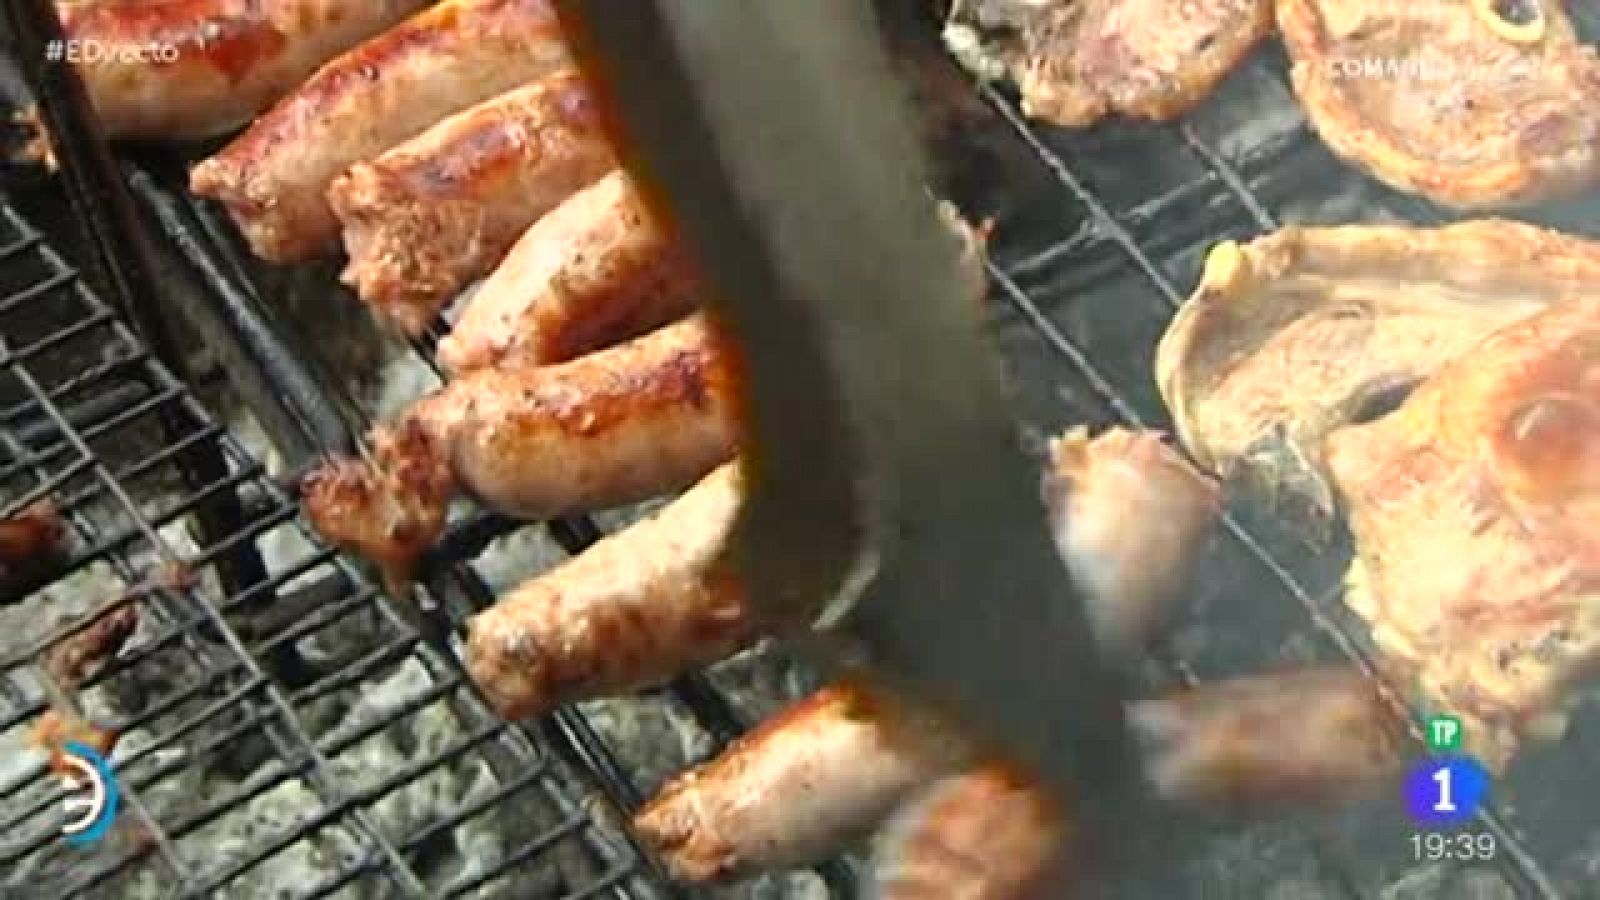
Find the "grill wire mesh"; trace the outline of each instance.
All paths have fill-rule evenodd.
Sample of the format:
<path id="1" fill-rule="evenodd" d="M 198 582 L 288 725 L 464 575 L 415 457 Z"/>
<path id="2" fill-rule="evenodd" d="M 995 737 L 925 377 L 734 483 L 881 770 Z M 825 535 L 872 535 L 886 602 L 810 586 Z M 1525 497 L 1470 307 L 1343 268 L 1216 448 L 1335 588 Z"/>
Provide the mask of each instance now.
<path id="1" fill-rule="evenodd" d="M 1182 121 L 1168 125 L 1109 123 L 1075 134 L 1026 122 L 1007 90 L 979 87 L 987 111 L 959 134 L 947 168 L 967 216 L 994 219 L 989 266 L 996 302 L 992 320 L 1010 370 L 1026 431 L 1038 447 L 1049 434 L 1080 423 L 1171 428 L 1152 376 L 1156 343 L 1174 312 L 1197 281 L 1206 249 L 1224 239 L 1247 239 L 1283 226 L 1407 221 L 1426 225 L 1465 217 L 1386 189 L 1332 157 L 1308 126 L 1290 90 L 1284 53 L 1274 45 L 1253 57 L 1209 102 Z M 1600 753 L 1594 703 L 1583 700 L 1562 743 L 1530 752 L 1495 787 L 1493 803 L 1472 829 L 1495 833 L 1499 850 L 1492 865 L 1417 862 L 1399 796 L 1383 796 L 1337 816 L 1265 825 L 1214 838 L 1202 856 L 1131 883 L 1118 897 L 1528 897 L 1600 898 L 1600 835 L 1584 773 Z M 1254 497 L 1234 497 L 1222 536 L 1209 551 L 1174 634 L 1147 673 L 1148 687 L 1200 682 L 1315 661 L 1353 661 L 1372 675 L 1373 650 L 1363 625 L 1342 606 L 1341 579 L 1349 555 L 1348 536 L 1283 517 Z M 1527 218 L 1574 233 L 1600 237 L 1600 209 L 1590 202 L 1531 212 Z M 1594 6 L 1570 3 L 1590 39 L 1598 31 Z"/>
<path id="2" fill-rule="evenodd" d="M 517 897 L 617 896 L 638 863 L 625 844 L 602 834 L 579 802 L 583 789 L 544 746 L 492 717 L 453 664 L 441 658 L 348 564 L 314 543 L 296 518 L 296 505 L 141 344 L 11 205 L 0 200 L 0 514 L 8 515 L 49 496 L 71 526 L 65 558 L 49 573 L 56 583 L 4 612 L 6 629 L 25 649 L 0 658 L 0 892 L 7 896 L 213 896 L 223 888 L 286 891 L 278 896 L 461 896 L 492 882 Z M 26 743 L 46 710 L 65 701 L 92 723 L 122 733 L 113 757 L 126 811 L 105 843 L 86 853 L 60 841 L 65 790 Z M 191 573 L 192 587 L 137 595 L 139 629 L 122 654 L 73 692 L 50 681 L 40 659 L 114 606 L 123 587 L 144 581 L 159 565 L 182 562 Z M 226 534 L 198 536 L 184 525 L 195 507 L 232 494 L 240 507 L 236 528 Z M 189 484 L 180 470 L 186 453 L 199 448 L 221 455 L 224 473 L 209 483 Z M 462 796 L 439 797 L 433 774 L 445 769 L 476 774 Z M 280 563 L 269 577 L 227 584 L 220 572 L 261 571 L 258 550 L 271 545 Z M 418 743 L 402 768 L 373 764 L 398 746 Z M 162 432 L 163 415 L 190 423 L 180 436 Z M 296 876 L 313 861 L 328 876 L 314 884 Z M 388 686 L 379 703 L 367 689 L 381 679 Z"/>
<path id="3" fill-rule="evenodd" d="M 575 801 L 582 791 L 536 733 L 497 724 L 443 659 L 344 562 L 307 541 L 300 562 L 257 586 L 232 591 L 209 576 L 194 590 L 143 598 L 139 638 L 78 700 L 89 710 L 128 707 L 109 719 L 126 730 L 117 763 L 133 799 L 130 828 L 87 865 L 56 846 L 60 794 L 53 780 L 0 767 L 0 869 L 14 872 L 3 884 L 60 884 L 53 896 L 93 887 L 114 894 L 126 878 L 159 877 L 189 896 L 230 888 L 306 843 L 346 861 L 339 876 L 302 894 L 319 897 L 381 878 L 383 891 L 459 895 L 521 863 L 516 896 L 594 896 L 624 882 L 638 865 L 628 845 L 594 826 Z M 1330 157 L 1298 114 L 1276 48 L 1258 55 L 1198 112 L 1176 126 L 1111 125 L 1073 136 L 1023 123 L 1010 96 L 980 87 L 984 109 L 945 149 L 951 193 L 971 219 L 992 217 L 993 328 L 1008 361 L 1026 433 L 1035 441 L 1074 423 L 1167 425 L 1150 373 L 1156 338 L 1196 278 L 1205 248 L 1226 237 L 1246 238 L 1282 225 L 1449 218 L 1429 205 L 1386 191 Z M 289 499 L 97 303 L 8 207 L 0 240 L 0 331 L 7 339 L 0 351 L 0 511 L 7 513 L 48 492 L 71 499 L 75 548 L 64 574 L 103 565 L 131 584 L 157 559 L 182 558 L 206 572 L 233 549 L 287 533 L 306 540 Z M 1494 809 L 1480 824 L 1498 835 L 1501 852 L 1492 866 L 1416 864 L 1395 798 L 1380 798 L 1341 815 L 1221 833 L 1195 858 L 1137 880 L 1122 897 L 1600 897 L 1600 838 L 1581 791 L 1597 752 L 1593 706 L 1585 704 L 1561 746 L 1533 752 L 1496 787 Z M 1304 535 L 1242 499 L 1209 556 L 1181 622 L 1146 674 L 1149 687 L 1211 680 L 1316 659 L 1368 659 L 1365 631 L 1341 607 L 1338 583 L 1347 551 L 1342 535 Z M 143 481 L 172 481 L 179 444 L 133 461 L 117 458 L 163 403 L 181 406 L 203 424 L 182 440 L 216 445 L 229 462 L 226 481 L 154 510 L 135 501 Z M 496 773 L 496 787 L 405 833 L 387 833 L 374 808 L 454 759 L 480 759 Z M 339 767 L 363 741 L 444 706 L 464 722 L 454 741 L 412 770 L 359 773 Z M 302 795 L 290 821 L 235 853 L 206 840 L 206 827 L 288 784 Z M 454 872 L 434 846 L 472 816 L 492 815 L 521 799 L 497 863 Z M 365 720 L 317 714 L 379 671 L 405 665 L 423 673 L 414 696 Z M 4 739 L 16 739 L 46 708 L 35 653 L 4 659 Z M 172 529 L 197 495 L 235 489 L 248 512 L 238 534 L 199 543 Z M 688 676 L 670 689 L 721 745 L 746 724 L 704 677 Z M 456 525 L 433 558 L 434 584 L 511 528 L 514 523 L 479 515 Z M 184 771 L 220 765 L 241 770 L 231 790 L 202 798 L 162 796 L 158 785 Z M 639 787 L 591 737 L 579 736 L 592 776 L 624 810 L 637 803 Z M 83 308 L 64 332 L 26 336 L 10 319 L 66 297 Z M 141 666 L 170 669 L 171 690 L 129 706 L 114 695 L 119 678 Z M 345 659 L 299 651 L 342 625 L 361 634 Z M 552 534 L 571 553 L 599 537 L 592 520 L 552 523 Z M 1592 235 L 1600 222 L 1591 209 L 1550 210 L 1547 222 Z M 830 867 L 834 896 L 850 896 L 847 877 Z M 118 401 L 73 418 L 72 412 L 109 395 Z M 468 608 L 490 599 L 468 578 Z M 112 356 L 84 366 L 82 347 Z M 38 650 L 62 635 L 55 627 L 40 635 Z M 280 617 L 248 615 L 259 606 L 277 608 Z"/>

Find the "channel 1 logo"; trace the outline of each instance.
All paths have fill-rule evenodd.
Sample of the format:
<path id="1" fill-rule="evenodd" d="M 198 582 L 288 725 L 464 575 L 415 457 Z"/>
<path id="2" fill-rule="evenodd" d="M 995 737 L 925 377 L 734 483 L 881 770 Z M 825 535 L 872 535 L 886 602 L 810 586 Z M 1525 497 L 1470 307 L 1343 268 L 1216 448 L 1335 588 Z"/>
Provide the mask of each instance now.
<path id="1" fill-rule="evenodd" d="M 64 743 L 60 761 L 68 770 L 61 777 L 67 793 L 62 802 L 68 819 L 60 831 L 69 845 L 84 847 L 96 843 L 104 837 L 116 816 L 120 801 L 120 792 L 108 761 L 95 749 L 77 741 Z"/>
<path id="2" fill-rule="evenodd" d="M 1403 792 L 1408 814 L 1417 825 L 1431 828 L 1448 827 L 1466 822 L 1476 815 L 1487 800 L 1491 779 L 1488 770 L 1478 761 L 1460 753 L 1464 735 L 1460 720 L 1454 716 L 1433 716 L 1425 722 L 1425 737 L 1431 754 L 1414 766 L 1405 778 Z"/>

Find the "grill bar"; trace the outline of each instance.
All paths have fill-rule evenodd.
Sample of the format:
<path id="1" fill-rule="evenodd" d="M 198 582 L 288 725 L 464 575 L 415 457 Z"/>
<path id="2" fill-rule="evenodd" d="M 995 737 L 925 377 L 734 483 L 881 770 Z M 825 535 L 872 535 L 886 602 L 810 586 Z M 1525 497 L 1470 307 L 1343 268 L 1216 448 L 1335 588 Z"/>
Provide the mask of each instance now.
<path id="1" fill-rule="evenodd" d="M 514 870 L 576 840 L 597 868 L 595 878 L 575 870 L 564 883 L 574 891 L 629 896 L 639 862 L 615 835 L 603 833 L 569 796 L 578 790 L 569 773 L 551 767 L 543 735 L 515 736 L 489 713 L 448 660 L 432 652 L 356 570 L 319 545 L 295 518 L 296 504 L 89 290 L 78 270 L 66 264 L 22 217 L 0 185 L 0 315 L 22 324 L 0 326 L 9 339 L 0 353 L 0 508 L 8 512 L 45 495 L 60 505 L 73 534 L 64 560 L 48 574 L 59 579 L 105 565 L 122 584 L 134 585 L 151 562 L 184 563 L 202 579 L 189 589 L 148 591 L 134 599 L 141 612 L 138 639 L 69 695 L 50 685 L 35 660 L 110 608 L 102 605 L 88 618 L 48 628 L 0 662 L 0 719 L 7 731 L 26 728 L 51 705 L 26 685 L 41 683 L 76 715 L 87 695 L 120 689 L 141 671 L 176 666 L 190 675 L 124 714 L 98 720 L 151 738 L 115 758 L 129 812 L 116 827 L 135 836 L 129 846 L 63 872 L 49 892 L 62 897 L 153 873 L 151 858 L 160 858 L 160 880 L 192 896 L 233 882 L 324 826 L 339 828 L 368 850 L 364 865 L 339 883 L 376 877 L 410 897 L 437 895 L 410 859 L 419 843 L 388 835 L 369 807 L 380 798 L 423 774 L 470 760 L 493 771 L 501 788 L 446 815 L 454 823 L 469 815 L 532 815 L 560 825 L 551 837 L 473 870 L 482 881 L 515 876 Z M 348 789 L 333 764 L 349 747 L 406 723 L 423 708 L 448 710 L 468 738 L 397 767 L 382 784 Z M 317 804 L 308 817 L 261 839 L 248 858 L 212 859 L 186 846 L 195 836 L 293 780 L 309 789 Z M 40 829 L 39 813 L 60 808 L 61 790 L 40 770 L 0 790 L 0 818 L 16 838 L 0 849 L 12 873 L 47 864 L 55 825 Z M 304 711 L 338 697 L 358 696 L 366 682 L 399 665 L 421 665 L 432 687 L 363 719 L 363 728 L 317 732 Z M 204 807 L 179 816 L 149 803 L 149 797 L 227 758 L 237 758 L 243 743 L 262 760 L 254 773 Z M 341 657 L 294 674 L 284 664 L 299 644 L 354 624 L 370 627 L 360 616 L 369 614 L 376 638 L 353 659 Z M 260 543 L 288 529 L 308 549 L 269 575 L 260 558 Z M 226 528 L 196 530 L 190 551 L 173 544 L 174 528 L 193 524 L 198 508 L 231 504 Z M 140 502 L 141 485 L 171 482 L 175 473 L 187 476 L 169 499 Z M 87 367 L 66 361 L 87 345 L 111 354 Z M 260 567 L 253 577 L 220 577 L 243 557 Z M 198 472 L 189 465 L 198 450 L 215 458 Z M 296 616 L 281 606 L 313 601 Z M 142 452 L 154 425 L 155 450 Z"/>
<path id="2" fill-rule="evenodd" d="M 1041 139 L 1010 99 L 991 85 L 978 85 L 976 89 L 1065 189 L 1088 211 L 1094 235 L 1110 241 L 1174 311 L 1185 298 L 1128 228 L 1083 177 Z M 1124 424 L 1140 428 L 1148 425 L 1129 398 L 1091 360 L 1089 354 L 1050 320 L 1005 269 L 986 259 L 986 267 L 994 283 L 1043 340 L 1087 380 L 1098 395 Z M 1303 607 L 1317 629 L 1327 635 L 1343 654 L 1371 679 L 1383 681 L 1370 657 L 1342 625 L 1327 615 L 1306 585 L 1291 573 L 1234 515 L 1224 515 L 1225 527 Z M 1280 221 L 1248 186 L 1240 171 L 1199 137 L 1187 121 L 1173 126 L 1179 140 L 1207 170 L 1205 180 L 1223 184 L 1261 232 L 1279 229 Z M 1520 885 L 1540 900 L 1560 897 L 1552 876 L 1495 811 L 1481 811 L 1478 818 L 1506 852 L 1499 865 Z M 1439 209 L 1417 198 L 1397 195 L 1413 220 L 1421 224 L 1438 224 L 1448 219 Z M 1423 738 L 1415 716 L 1399 704 L 1397 688 L 1385 682 L 1384 689 L 1415 741 Z M 1081 250 L 1082 237 L 1074 235 L 1025 261 L 1024 266 L 1038 265 L 1038 258 Z M 1334 877 L 1352 897 L 1360 896 L 1350 872 L 1334 870 Z M 1334 859 L 1331 850 L 1318 840 L 1314 852 L 1326 862 Z M 1283 68 L 1268 69 L 1287 86 Z M 1308 130 L 1301 130 L 1301 140 L 1317 140 Z M 1263 66 L 1259 57 L 1250 64 Z"/>

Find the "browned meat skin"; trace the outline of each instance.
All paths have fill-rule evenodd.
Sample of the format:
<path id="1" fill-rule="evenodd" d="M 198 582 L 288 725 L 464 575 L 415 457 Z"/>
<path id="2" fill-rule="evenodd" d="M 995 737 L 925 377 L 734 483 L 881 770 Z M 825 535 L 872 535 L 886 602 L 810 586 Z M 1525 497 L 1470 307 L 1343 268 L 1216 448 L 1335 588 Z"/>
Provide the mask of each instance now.
<path id="1" fill-rule="evenodd" d="M 1358 553 L 1347 583 L 1347 604 L 1371 624 L 1375 641 L 1390 657 L 1412 668 L 1430 702 L 1464 717 L 1471 751 L 1491 765 L 1509 760 L 1521 738 L 1559 733 L 1567 687 L 1591 671 L 1600 657 L 1600 301 L 1586 297 L 1504 328 L 1434 374 L 1398 410 L 1378 420 L 1336 432 L 1327 439 L 1327 463 L 1347 512 Z"/>
<path id="2" fill-rule="evenodd" d="M 909 793 L 957 765 L 967 751 L 926 721 L 905 716 L 852 686 L 838 685 L 820 691 L 759 726 L 710 762 L 674 777 L 634 818 L 635 833 L 665 862 L 677 878 L 694 883 L 724 880 L 816 862 L 877 827 Z"/>
<path id="3" fill-rule="evenodd" d="M 618 169 L 577 193 L 528 228 L 499 265 L 472 296 L 449 336 L 439 343 L 439 359 L 448 369 L 457 374 L 489 366 L 547 365 L 564 361 L 646 332 L 692 311 L 699 299 L 689 261 L 649 215 L 626 173 Z"/>
<path id="4" fill-rule="evenodd" d="M 448 337 L 439 344 L 439 359 L 457 374 L 489 366 L 546 365 L 564 361 L 646 332 L 690 313 L 702 298 L 692 263 L 646 209 L 627 175 L 619 169 L 572 196 L 529 228 L 494 272 L 471 297 Z M 967 225 L 952 205 L 944 203 L 939 212 L 957 239 L 963 274 L 974 294 L 981 297 L 988 285 L 982 257 L 985 233 Z"/>
<path id="5" fill-rule="evenodd" d="M 557 366 L 509 370 L 483 369 L 455 381 L 417 403 L 394 424 L 375 430 L 370 461 L 334 460 L 311 474 L 302 485 L 303 503 L 312 522 L 325 537 L 384 566 L 396 585 L 409 578 L 411 561 L 437 537 L 450 495 L 465 491 L 486 506 L 507 515 L 536 519 L 634 502 L 685 487 L 734 455 L 733 377 L 704 320 L 697 316 L 624 344 Z"/>
<path id="6" fill-rule="evenodd" d="M 65 34 L 97 57 L 77 63 L 97 117 L 111 138 L 194 139 L 222 133 L 247 122 L 333 57 L 422 8 L 428 0 L 162 0 L 156 3 L 107 0 L 58 1 L 57 6 Z"/>
<path id="7" fill-rule="evenodd" d="M 1161 629 L 1221 509 L 1220 486 L 1197 471 L 1156 432 L 1110 429 L 1091 440 L 1087 430 L 1079 427 L 1052 441 L 1042 492 L 1051 513 L 1056 544 L 1078 584 L 1084 586 L 1093 600 L 1086 605 L 1097 640 L 1115 658 L 1136 658 L 1144 640 Z"/>
<path id="8" fill-rule="evenodd" d="M 1331 514 L 1335 501 L 1323 470 L 1320 441 L 1328 432 L 1368 414 L 1374 401 L 1408 387 L 1497 328 L 1533 314 L 1562 298 L 1600 283 L 1600 244 L 1509 221 L 1479 220 L 1437 228 L 1384 227 L 1288 228 L 1245 244 L 1226 242 L 1212 248 L 1200 286 L 1181 308 L 1158 347 L 1155 377 L 1185 447 L 1204 467 L 1227 478 L 1243 476 L 1295 498 L 1304 498 L 1317 513 Z"/>
<path id="9" fill-rule="evenodd" d="M 1272 29 L 1272 0 L 1055 0 L 1049 3 L 1020 0 L 974 0 L 952 4 L 953 15 L 945 39 L 965 64 L 978 66 L 986 77 L 1006 72 L 1020 87 L 1024 114 L 1069 127 L 1086 127 L 1107 116 L 1114 115 L 1161 121 L 1178 117 L 1202 101 Z M 1001 35 L 993 48 L 981 48 L 986 31 Z"/>
<path id="10" fill-rule="evenodd" d="M 1130 706 L 1129 725 L 1142 747 L 1148 773 L 1158 793 L 1170 801 L 1230 815 L 1263 815 L 1334 806 L 1377 793 L 1398 778 L 1408 747 L 1402 722 L 1403 706 L 1384 696 L 1378 684 L 1356 669 L 1330 667 L 1260 674 L 1196 687 Z"/>
<path id="11" fill-rule="evenodd" d="M 1322 138 L 1336 152 L 1394 187 L 1459 207 L 1499 207 L 1541 201 L 1582 191 L 1600 179 L 1600 56 L 1576 37 L 1560 0 L 1500 4 L 1476 0 L 1277 0 L 1277 19 L 1293 61 L 1292 81 L 1304 108 Z M 1534 11 L 1527 23 L 1496 9 Z"/>
<path id="12" fill-rule="evenodd" d="M 923 791 L 895 815 L 886 828 L 873 864 L 874 897 L 880 900 L 1065 900 L 1061 890 L 1070 890 L 1069 825 L 1057 804 L 1024 776 L 1002 765 L 991 764 L 943 779 Z"/>
<path id="13" fill-rule="evenodd" d="M 130 597 L 114 608 L 101 613 L 86 627 L 64 638 L 46 652 L 42 661 L 44 667 L 62 688 L 71 690 L 86 680 L 105 662 L 116 655 L 138 626 L 139 614 L 137 603 Z"/>
<path id="14" fill-rule="evenodd" d="M 540 715 L 563 703 L 652 686 L 692 668 L 722 659 L 756 634 L 744 593 L 735 575 L 721 566 L 724 539 L 738 509 L 741 494 L 737 463 L 727 463 L 653 516 L 611 535 L 565 563 L 529 581 L 470 620 L 466 665 L 476 682 L 503 717 L 514 719 Z"/>
<path id="15" fill-rule="evenodd" d="M 50 500 L 41 500 L 0 522 L 0 583 L 13 571 L 34 563 L 53 552 L 65 535 L 65 526 Z"/>
<path id="16" fill-rule="evenodd" d="M 897 705 L 854 703 L 842 687 L 818 694 L 769 721 L 716 759 L 674 778 L 634 819 L 637 833 L 685 881 L 704 882 L 812 863 L 836 853 L 881 822 L 917 789 L 972 762 L 970 746 L 943 724 L 911 717 Z M 1164 799 L 1228 813 L 1271 814 L 1345 802 L 1386 787 L 1399 775 L 1405 741 L 1394 709 L 1362 674 L 1352 669 L 1314 669 L 1250 677 L 1200 687 L 1132 705 L 1128 717 L 1154 784 Z M 1028 850 L 1030 857 L 981 856 L 996 872 L 996 886 L 1028 883 L 1046 862 L 1071 859 L 1035 852 L 1049 844 L 1042 797 L 1011 794 L 1010 800 L 1034 826 L 996 835 L 988 851 Z M 967 771 L 977 779 L 947 793 L 939 820 L 921 819 L 934 841 L 963 826 L 965 815 L 986 823 L 995 811 L 968 805 L 967 798 L 996 795 L 994 775 Z M 883 875 L 912 880 L 911 872 L 930 872 L 947 862 L 934 855 L 915 859 L 902 834 L 899 849 L 880 861 Z M 946 871 L 949 878 L 973 878 L 973 870 Z"/>
<path id="17" fill-rule="evenodd" d="M 339 225 L 326 196 L 329 184 L 352 164 L 376 156 L 436 123 L 441 118 L 571 64 L 550 0 L 446 0 L 331 61 L 218 154 L 194 167 L 189 183 L 193 192 L 222 202 L 256 254 L 272 262 L 294 262 L 331 252 L 338 246 Z"/>
<path id="18" fill-rule="evenodd" d="M 528 226 L 612 168 L 615 161 L 592 97 L 576 73 L 563 72 L 501 95 L 448 118 L 370 162 L 358 162 L 332 184 L 327 198 L 343 226 L 344 243 L 350 259 L 343 276 L 375 313 L 416 336 L 463 287 L 491 270 Z"/>

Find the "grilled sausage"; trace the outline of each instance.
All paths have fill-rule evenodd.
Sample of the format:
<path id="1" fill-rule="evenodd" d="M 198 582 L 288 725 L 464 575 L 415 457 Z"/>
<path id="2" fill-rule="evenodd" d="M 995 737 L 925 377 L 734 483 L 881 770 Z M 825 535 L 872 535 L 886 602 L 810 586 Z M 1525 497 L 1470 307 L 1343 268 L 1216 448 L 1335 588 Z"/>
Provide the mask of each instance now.
<path id="1" fill-rule="evenodd" d="M 739 507 L 741 484 L 736 462 L 724 465 L 653 516 L 608 537 L 563 564 L 523 584 L 486 611 L 470 619 L 466 662 L 473 678 L 503 717 L 514 719 L 540 715 L 565 702 L 652 686 L 694 667 L 715 662 L 755 636 L 752 618 L 739 580 L 719 565 L 725 538 Z"/>
<path id="2" fill-rule="evenodd" d="M 394 585 L 409 577 L 411 561 L 437 536 L 451 494 L 464 489 L 488 507 L 509 515 L 535 519 L 618 505 L 681 489 L 733 456 L 735 439 L 732 372 L 702 318 L 694 317 L 638 339 L 558 366 L 516 370 L 482 369 L 452 383 L 414 405 L 396 424 L 375 431 L 371 461 L 334 460 L 312 473 L 302 485 L 303 502 L 311 520 L 326 538 L 382 564 Z"/>
<path id="3" fill-rule="evenodd" d="M 578 190 L 605 174 L 615 163 L 592 97 L 576 73 L 562 72 L 491 99 L 448 118 L 370 162 L 358 162 L 333 182 L 327 198 L 343 226 L 343 239 L 350 261 L 342 277 L 376 313 L 414 336 L 466 285 L 490 271 L 527 227 Z"/>
<path id="4" fill-rule="evenodd" d="M 1027 778 L 1003 765 L 990 764 L 939 780 L 903 807 L 886 827 L 873 864 L 874 898 L 889 900 L 1064 900 L 1060 891 L 1071 886 L 1070 858 L 1067 853 L 1068 826 L 1058 805 Z"/>
<path id="5" fill-rule="evenodd" d="M 544 365 L 564 361 L 619 340 L 624 340 L 691 312 L 697 300 L 687 260 L 651 218 L 625 172 L 617 170 L 580 191 L 531 226 L 471 298 L 450 334 L 440 342 L 438 353 L 443 364 L 456 374 L 491 365 Z"/>
<path id="6" fill-rule="evenodd" d="M 903 715 L 854 687 L 835 685 L 810 696 L 741 738 L 714 760 L 673 778 L 633 819 L 636 832 L 681 881 L 704 883 L 808 864 L 836 853 L 842 846 L 871 833 L 913 790 L 957 766 L 967 750 L 930 723 Z"/>
<path id="7" fill-rule="evenodd" d="M 376 156 L 436 123 L 440 118 L 571 64 L 550 0 L 446 0 L 331 61 L 218 154 L 194 167 L 190 177 L 192 191 L 221 201 L 258 256 L 273 262 L 297 262 L 335 249 L 339 226 L 326 197 L 329 184 L 353 163 Z"/>
<path id="8" fill-rule="evenodd" d="M 701 298 L 691 261 L 650 216 L 625 173 L 617 171 L 576 194 L 531 227 L 469 301 L 451 334 L 439 344 L 439 359 L 455 373 L 491 365 L 542 365 L 563 361 L 645 332 L 689 313 Z M 971 228 L 950 203 L 941 203 L 940 214 L 956 242 L 963 282 L 981 299 L 988 285 L 982 254 L 987 228 Z"/>
<path id="9" fill-rule="evenodd" d="M 1221 508 L 1220 486 L 1194 468 L 1156 432 L 1113 428 L 1091 439 L 1087 430 L 1079 427 L 1052 441 L 1042 491 L 1051 515 L 1056 545 L 1075 578 L 1093 601 L 1086 605 L 1098 643 L 1112 656 L 1127 659 L 1136 657 L 1143 644 L 1165 621 Z"/>
<path id="10" fill-rule="evenodd" d="M 243 124 L 293 88 L 331 57 L 378 33 L 425 6 L 428 0 L 170 0 L 142 2 L 57 2 L 63 30 L 84 57 L 75 61 L 94 110 L 109 136 L 118 138 L 193 139 L 219 134 Z"/>
<path id="11" fill-rule="evenodd" d="M 837 686 L 823 691 L 763 725 L 714 760 L 675 777 L 634 819 L 638 834 L 683 880 L 701 882 L 814 863 L 835 854 L 889 817 L 891 811 L 920 788 L 972 762 L 970 747 L 944 724 L 915 719 L 897 705 L 855 702 L 856 694 Z M 1223 813 L 1261 815 L 1341 803 L 1369 794 L 1392 781 L 1402 764 L 1403 731 L 1376 687 L 1355 669 L 1311 669 L 1214 683 L 1131 705 L 1129 723 L 1156 791 L 1165 800 Z M 972 817 L 985 821 L 1002 809 L 967 808 L 968 804 L 999 802 L 1006 793 L 1025 827 L 969 847 L 978 855 L 944 874 L 982 887 L 981 869 L 988 865 L 996 887 L 1026 885 L 1050 861 L 1070 862 L 1070 856 L 1046 853 L 1053 812 L 1011 777 L 985 784 L 995 772 L 982 768 L 964 774 L 955 788 L 921 809 L 925 842 L 891 841 L 879 880 L 903 884 L 903 898 L 948 860 L 904 855 L 934 852 Z M 1286 731 L 1281 724 L 1292 716 L 1297 727 Z"/>

